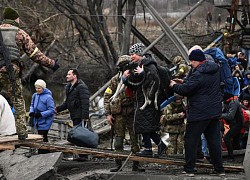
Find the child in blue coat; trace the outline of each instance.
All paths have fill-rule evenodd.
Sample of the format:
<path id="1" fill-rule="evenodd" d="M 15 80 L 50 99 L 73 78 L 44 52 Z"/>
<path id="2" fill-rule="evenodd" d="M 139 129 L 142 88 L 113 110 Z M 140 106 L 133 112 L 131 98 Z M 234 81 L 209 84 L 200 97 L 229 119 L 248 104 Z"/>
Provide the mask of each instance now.
<path id="1" fill-rule="evenodd" d="M 52 124 L 54 116 L 55 110 L 55 106 L 51 91 L 50 90 L 46 88 L 46 84 L 44 80 L 38 79 L 35 83 L 35 85 L 36 93 L 33 94 L 31 103 L 30 108 L 29 116 L 34 119 L 33 120 L 34 128 L 38 130 L 38 134 L 42 135 L 43 136 L 43 140 L 44 142 L 48 142 L 48 132 Z M 39 155 L 40 154 L 46 153 L 49 151 L 45 150 L 38 150 Z"/>

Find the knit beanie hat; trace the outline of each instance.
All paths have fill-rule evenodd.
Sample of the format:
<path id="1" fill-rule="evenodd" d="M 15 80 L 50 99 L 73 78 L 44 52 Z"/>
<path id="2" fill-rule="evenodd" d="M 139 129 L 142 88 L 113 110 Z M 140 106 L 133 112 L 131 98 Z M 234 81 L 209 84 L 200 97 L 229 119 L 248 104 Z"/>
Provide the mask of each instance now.
<path id="1" fill-rule="evenodd" d="M 203 51 L 200 50 L 200 49 L 196 49 L 192 51 L 189 56 L 189 60 L 197 61 L 201 62 L 205 60 L 206 60 L 206 58 L 203 52 Z"/>
<path id="2" fill-rule="evenodd" d="M 204 50 L 200 47 L 202 46 L 196 45 L 195 45 L 189 49 L 188 54 L 189 56 L 190 54 L 193 50 L 194 50 L 198 49 L 202 51 Z"/>
<path id="3" fill-rule="evenodd" d="M 5 7 L 7 8 L 4 8 L 3 14 L 3 18 L 6 19 L 15 20 L 19 17 L 19 13 L 15 10 L 9 7 Z"/>
<path id="4" fill-rule="evenodd" d="M 46 88 L 46 84 L 45 81 L 41 80 L 43 79 L 39 79 L 35 82 L 35 86 L 38 86 L 44 89 Z"/>
<path id="5" fill-rule="evenodd" d="M 131 55 L 132 54 L 136 54 L 140 56 L 144 55 L 143 54 L 144 46 L 145 48 L 144 44 L 140 43 L 135 43 L 137 44 L 132 45 L 130 49 L 129 50 L 129 54 Z"/>

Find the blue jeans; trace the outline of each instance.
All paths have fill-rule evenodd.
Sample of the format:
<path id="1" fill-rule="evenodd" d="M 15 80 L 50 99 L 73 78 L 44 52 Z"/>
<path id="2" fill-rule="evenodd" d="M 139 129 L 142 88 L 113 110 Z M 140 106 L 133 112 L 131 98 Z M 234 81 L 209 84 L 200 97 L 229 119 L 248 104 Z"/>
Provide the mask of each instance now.
<path id="1" fill-rule="evenodd" d="M 214 119 L 212 120 L 208 120 L 189 122 L 187 123 L 185 136 L 184 136 L 185 158 L 186 164 L 183 169 L 187 172 L 194 172 L 195 167 L 198 142 L 200 140 L 202 132 L 205 135 L 208 145 L 211 161 L 213 164 L 215 170 L 219 172 L 224 171 L 222 160 L 221 140 L 220 129 L 220 124 L 218 119 Z"/>
<path id="2" fill-rule="evenodd" d="M 202 148 L 202 152 L 205 157 L 207 157 L 209 154 L 208 150 L 207 141 L 205 137 L 204 133 L 202 133 L 201 138 Z"/>
<path id="3" fill-rule="evenodd" d="M 159 144 L 161 140 L 160 135 L 155 132 L 150 132 L 152 133 L 143 133 L 142 135 L 144 144 L 144 148 L 147 149 L 151 149 L 152 147 L 151 139 L 153 140 L 156 145 L 157 145 Z"/>

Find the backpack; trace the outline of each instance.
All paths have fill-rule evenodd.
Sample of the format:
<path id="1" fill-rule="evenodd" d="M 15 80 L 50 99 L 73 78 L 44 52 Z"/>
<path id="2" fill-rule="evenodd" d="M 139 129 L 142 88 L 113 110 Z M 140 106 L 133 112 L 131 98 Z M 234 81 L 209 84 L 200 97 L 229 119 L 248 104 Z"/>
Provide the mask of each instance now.
<path id="1" fill-rule="evenodd" d="M 174 91 L 169 86 L 171 78 L 172 80 L 172 75 L 169 69 L 168 68 L 163 66 L 158 65 L 156 66 L 160 80 L 160 84 L 159 93 L 158 97 L 160 105 L 163 101 L 164 101 L 170 97 L 174 95 Z"/>
<path id="2" fill-rule="evenodd" d="M 231 94 L 235 96 L 238 96 L 240 92 L 240 86 L 239 82 L 237 78 L 232 76 L 232 72 L 229 64 L 228 59 L 226 59 L 221 49 L 217 48 L 214 47 L 214 48 L 207 49 L 204 53 L 206 55 L 210 55 L 213 59 L 215 63 L 219 64 L 220 68 L 220 79 L 222 91 L 223 94 L 228 93 L 226 94 Z"/>

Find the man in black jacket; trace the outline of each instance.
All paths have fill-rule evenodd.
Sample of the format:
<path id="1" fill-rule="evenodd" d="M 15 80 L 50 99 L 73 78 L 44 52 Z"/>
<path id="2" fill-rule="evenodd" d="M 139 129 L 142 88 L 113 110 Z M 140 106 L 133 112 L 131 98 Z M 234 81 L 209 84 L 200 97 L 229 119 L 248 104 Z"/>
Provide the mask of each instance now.
<path id="1" fill-rule="evenodd" d="M 241 130 L 243 127 L 243 121 L 244 123 L 242 108 L 238 99 L 236 95 L 236 97 L 232 95 L 228 94 L 226 95 L 224 95 L 224 108 L 221 119 L 222 118 L 226 121 L 227 125 L 228 123 L 230 128 L 229 130 L 224 137 L 224 141 L 226 145 L 228 151 L 228 155 L 229 159 L 233 161 L 234 160 L 233 149 L 240 149 L 240 134 Z M 234 140 L 231 142 L 232 138 Z"/>
<path id="2" fill-rule="evenodd" d="M 70 69 L 67 74 L 66 78 L 68 83 L 66 86 L 66 99 L 63 104 L 55 108 L 57 113 L 67 109 L 69 110 L 71 119 L 73 122 L 74 127 L 82 122 L 83 124 L 84 122 L 84 126 L 88 126 L 88 128 L 91 128 L 91 123 L 89 119 L 89 91 L 87 85 L 80 79 L 79 78 L 79 73 L 77 69 Z M 80 157 L 75 160 L 81 161 L 85 161 L 87 159 L 87 155 L 80 155 L 78 156 Z"/>
<path id="3" fill-rule="evenodd" d="M 70 69 L 67 74 L 66 78 L 68 83 L 66 86 L 66 99 L 63 104 L 55 108 L 57 113 L 67 109 L 69 110 L 71 119 L 73 122 L 74 127 L 83 121 L 85 124 L 89 122 L 89 91 L 87 85 L 80 79 L 78 79 L 79 75 L 78 70 L 76 69 Z"/>
<path id="4" fill-rule="evenodd" d="M 170 88 L 171 86 L 175 92 L 188 98 L 187 113 L 187 119 L 186 132 L 184 137 L 185 157 L 186 164 L 184 167 L 184 173 L 186 173 L 190 176 L 194 176 L 197 150 L 198 142 L 203 132 L 207 140 L 212 163 L 214 167 L 215 173 L 219 175 L 225 175 L 223 166 L 222 162 L 221 145 L 220 126 L 219 119 L 222 113 L 222 96 L 220 86 L 220 74 L 219 67 L 216 63 L 206 60 L 204 53 L 199 49 L 195 49 L 190 52 L 189 57 L 193 70 L 189 75 L 185 81 L 179 80 L 183 84 L 177 84 L 178 80 L 174 81 L 172 80 L 170 84 Z"/>

